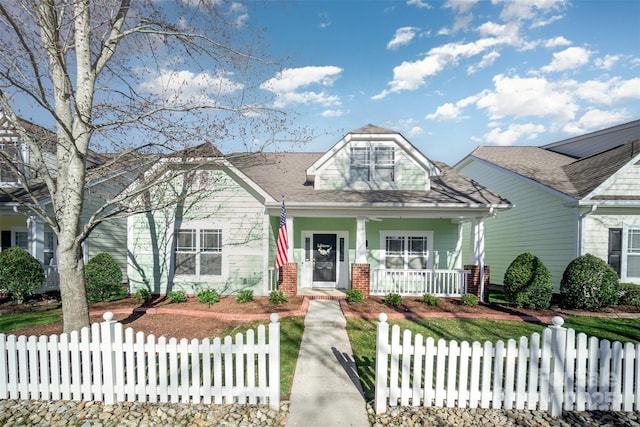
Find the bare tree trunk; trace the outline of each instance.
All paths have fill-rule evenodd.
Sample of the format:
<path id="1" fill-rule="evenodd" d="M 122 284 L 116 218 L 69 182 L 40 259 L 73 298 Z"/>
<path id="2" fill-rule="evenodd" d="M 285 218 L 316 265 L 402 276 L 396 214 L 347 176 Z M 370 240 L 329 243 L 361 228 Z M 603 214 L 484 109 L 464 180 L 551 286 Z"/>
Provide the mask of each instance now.
<path id="1" fill-rule="evenodd" d="M 82 254 L 81 247 L 75 243 L 74 236 L 61 236 L 57 249 L 58 269 L 60 277 L 60 285 L 63 314 L 64 332 L 68 333 L 74 330 L 78 330 L 89 325 L 88 305 L 86 297 L 86 291 L 84 281 L 84 264 Z"/>

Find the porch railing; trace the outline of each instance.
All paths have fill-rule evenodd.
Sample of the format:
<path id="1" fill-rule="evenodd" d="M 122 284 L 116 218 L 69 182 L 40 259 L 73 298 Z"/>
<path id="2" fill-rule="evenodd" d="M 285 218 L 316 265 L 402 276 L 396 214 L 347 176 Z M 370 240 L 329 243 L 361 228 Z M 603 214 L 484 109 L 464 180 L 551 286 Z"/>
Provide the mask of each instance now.
<path id="1" fill-rule="evenodd" d="M 467 278 L 470 271 L 461 269 L 449 270 L 436 270 L 434 269 L 424 270 L 371 269 L 371 278 L 370 291 L 371 295 L 386 295 L 390 293 L 396 293 L 402 295 L 420 295 L 429 294 L 437 296 L 455 297 L 464 295 L 467 290 Z"/>

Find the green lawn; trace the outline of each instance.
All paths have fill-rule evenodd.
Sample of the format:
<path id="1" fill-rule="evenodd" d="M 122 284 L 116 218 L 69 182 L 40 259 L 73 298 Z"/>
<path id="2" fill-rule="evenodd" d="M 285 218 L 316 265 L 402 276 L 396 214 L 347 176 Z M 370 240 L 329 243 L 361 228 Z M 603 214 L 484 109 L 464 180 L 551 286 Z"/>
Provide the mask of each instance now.
<path id="1" fill-rule="evenodd" d="M 427 318 L 419 319 L 389 321 L 390 325 L 399 325 L 401 330 L 410 329 L 414 335 L 419 333 L 425 337 L 433 337 L 436 341 L 442 337 L 446 340 L 467 341 L 490 341 L 495 342 L 499 340 L 517 339 L 522 336 L 529 336 L 535 332 L 540 332 L 547 326 L 546 324 L 515 321 L 499 321 L 483 319 L 440 319 Z M 375 364 L 375 352 L 377 319 L 348 318 L 347 328 L 366 399 L 371 400 L 374 396 Z M 640 319 L 610 319 L 576 316 L 570 316 L 564 326 L 589 335 L 612 341 L 631 342 L 637 342 L 640 338 Z"/>
<path id="2" fill-rule="evenodd" d="M 35 326 L 44 325 L 60 321 L 61 317 L 60 318 L 61 309 L 54 309 L 56 310 L 51 310 L 39 312 L 28 312 L 12 314 L 6 314 L 0 315 L 0 333 L 9 333 L 15 330 L 28 327 Z"/>

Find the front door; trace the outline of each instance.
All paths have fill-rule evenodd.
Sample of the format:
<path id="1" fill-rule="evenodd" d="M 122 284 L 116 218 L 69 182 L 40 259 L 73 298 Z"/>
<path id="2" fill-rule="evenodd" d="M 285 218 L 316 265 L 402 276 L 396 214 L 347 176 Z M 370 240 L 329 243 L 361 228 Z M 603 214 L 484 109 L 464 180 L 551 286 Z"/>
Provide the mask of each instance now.
<path id="1" fill-rule="evenodd" d="M 313 287 L 334 287 L 336 282 L 336 256 L 337 252 L 336 241 L 336 234 L 313 234 Z"/>

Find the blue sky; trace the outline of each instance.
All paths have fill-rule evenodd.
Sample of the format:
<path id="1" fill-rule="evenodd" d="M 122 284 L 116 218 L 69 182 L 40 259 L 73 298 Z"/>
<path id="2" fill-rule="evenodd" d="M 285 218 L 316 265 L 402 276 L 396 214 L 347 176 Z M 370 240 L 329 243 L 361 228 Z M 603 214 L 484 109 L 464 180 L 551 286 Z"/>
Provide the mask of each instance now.
<path id="1" fill-rule="evenodd" d="M 454 164 L 479 145 L 540 145 L 640 118 L 640 1 L 563 1 L 545 0 L 523 1 L 332 1 L 249 2 L 235 5 L 239 24 L 266 30 L 262 32 L 274 58 L 288 58 L 282 71 L 262 83 L 262 88 L 272 93 L 274 106 L 295 113 L 297 124 L 312 126 L 320 136 L 303 148 L 307 151 L 325 151 L 345 133 L 370 123 L 399 131 L 430 158 Z"/>

